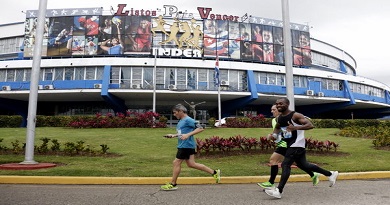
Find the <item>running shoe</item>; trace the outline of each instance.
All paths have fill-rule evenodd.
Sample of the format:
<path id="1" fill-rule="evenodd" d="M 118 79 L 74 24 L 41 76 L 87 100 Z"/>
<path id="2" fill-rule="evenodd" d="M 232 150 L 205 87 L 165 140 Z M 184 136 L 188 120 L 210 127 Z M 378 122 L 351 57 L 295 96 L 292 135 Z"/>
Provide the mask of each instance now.
<path id="1" fill-rule="evenodd" d="M 338 171 L 329 171 L 333 174 L 327 178 L 329 178 L 330 186 L 331 188 L 336 182 L 337 178 L 339 174 Z"/>
<path id="2" fill-rule="evenodd" d="M 278 199 L 281 199 L 281 195 L 283 194 L 280 193 L 278 188 L 274 188 L 276 189 L 266 189 L 265 192 L 267 195 L 274 197 Z"/>
<path id="3" fill-rule="evenodd" d="M 259 183 L 257 183 L 257 185 L 265 189 L 271 189 L 275 188 L 274 184 L 273 184 L 268 181 L 267 182 Z"/>
<path id="4" fill-rule="evenodd" d="M 311 177 L 313 184 L 313 186 L 315 186 L 319 183 L 320 179 L 319 178 L 320 174 L 315 172 L 314 171 L 314 175 L 315 176 Z"/>
<path id="5" fill-rule="evenodd" d="M 171 184 L 173 183 L 168 183 L 162 186 L 161 187 L 162 190 L 166 191 L 177 190 L 178 188 L 178 186 L 176 185 Z"/>
<path id="6" fill-rule="evenodd" d="M 216 172 L 214 175 L 213 173 L 213 177 L 216 181 L 216 183 L 219 183 L 221 178 L 221 171 L 222 170 L 219 169 L 215 170 Z"/>

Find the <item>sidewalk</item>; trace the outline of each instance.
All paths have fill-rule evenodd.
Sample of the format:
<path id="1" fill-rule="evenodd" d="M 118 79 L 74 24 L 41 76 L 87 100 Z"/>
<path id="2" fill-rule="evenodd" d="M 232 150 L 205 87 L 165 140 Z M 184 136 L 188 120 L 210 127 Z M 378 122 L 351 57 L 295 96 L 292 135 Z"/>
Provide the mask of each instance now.
<path id="1" fill-rule="evenodd" d="M 128 185 L 140 185 L 163 184 L 170 181 L 172 177 L 80 177 L 58 176 L 10 176 L 0 175 L 0 184 L 76 184 L 80 185 L 91 184 L 106 184 L 117 185 L 121 184 Z M 338 180 L 380 179 L 390 178 L 390 171 L 375 171 L 371 172 L 359 172 L 339 173 Z M 263 182 L 268 180 L 270 176 L 237 176 L 225 177 L 222 175 L 220 183 L 223 184 L 243 184 Z M 214 184 L 215 180 L 211 177 L 179 177 L 178 184 Z M 291 175 L 289 179 L 290 182 L 301 182 L 312 181 L 305 173 L 301 175 Z M 321 175 L 320 180 L 327 181 L 327 177 Z M 277 176 L 276 181 L 277 183 L 280 179 L 280 175 Z"/>

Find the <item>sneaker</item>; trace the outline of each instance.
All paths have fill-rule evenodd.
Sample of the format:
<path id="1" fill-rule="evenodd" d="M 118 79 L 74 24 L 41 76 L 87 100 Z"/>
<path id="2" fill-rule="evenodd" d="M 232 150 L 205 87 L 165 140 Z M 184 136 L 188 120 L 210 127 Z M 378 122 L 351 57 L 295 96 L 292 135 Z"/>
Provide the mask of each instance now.
<path id="1" fill-rule="evenodd" d="M 178 187 L 176 184 L 175 187 L 172 183 L 168 183 L 162 186 L 161 187 L 162 190 L 166 191 L 177 190 L 178 188 Z"/>
<path id="2" fill-rule="evenodd" d="M 274 188 L 276 189 L 266 189 L 265 192 L 267 195 L 274 197 L 278 199 L 282 198 L 281 197 L 281 193 L 280 193 L 278 188 Z"/>
<path id="3" fill-rule="evenodd" d="M 311 177 L 313 184 L 313 186 L 315 186 L 319 183 L 320 179 L 319 178 L 320 174 L 315 172 L 314 171 L 314 175 L 315 176 Z"/>
<path id="4" fill-rule="evenodd" d="M 216 181 L 216 183 L 219 183 L 221 178 L 221 173 L 220 169 L 216 169 L 218 170 L 214 170 L 217 172 L 214 174 L 213 173 L 213 177 Z"/>
<path id="5" fill-rule="evenodd" d="M 257 185 L 265 189 L 274 189 L 275 188 L 274 184 L 271 183 L 267 181 L 268 182 L 258 183 L 257 184 Z"/>
<path id="6" fill-rule="evenodd" d="M 330 186 L 331 187 L 335 184 L 339 173 L 337 172 L 339 171 L 329 171 L 333 174 L 327 178 L 329 178 Z"/>

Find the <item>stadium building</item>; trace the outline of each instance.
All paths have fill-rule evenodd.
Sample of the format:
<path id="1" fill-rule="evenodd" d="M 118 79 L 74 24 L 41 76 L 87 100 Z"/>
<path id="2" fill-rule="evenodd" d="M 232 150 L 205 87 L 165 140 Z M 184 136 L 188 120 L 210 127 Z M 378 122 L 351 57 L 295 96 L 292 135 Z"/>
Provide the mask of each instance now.
<path id="1" fill-rule="evenodd" d="M 155 10 L 130 8 L 125 4 L 119 4 L 116 8 L 107 11 L 102 8 L 47 9 L 44 29 L 39 78 L 37 115 L 91 115 L 97 113 L 113 113 L 131 111 L 142 112 L 154 110 L 172 120 L 171 107 L 179 102 L 187 106 L 196 105 L 197 119 L 205 123 L 211 117 L 218 118 L 218 100 L 220 96 L 222 117 L 264 114 L 270 117 L 270 108 L 277 98 L 286 96 L 283 32 L 283 21 L 252 16 L 232 14 L 224 14 L 213 8 L 188 8 L 194 12 L 190 13 L 185 9 L 167 5 Z M 312 118 L 380 118 L 390 114 L 389 86 L 379 82 L 357 75 L 357 64 L 354 58 L 345 51 L 333 45 L 310 37 L 308 25 L 291 23 L 294 98 L 296 110 Z M 27 116 L 33 56 L 35 45 L 38 10 L 26 11 L 26 21 L 0 25 L 0 114 Z"/>

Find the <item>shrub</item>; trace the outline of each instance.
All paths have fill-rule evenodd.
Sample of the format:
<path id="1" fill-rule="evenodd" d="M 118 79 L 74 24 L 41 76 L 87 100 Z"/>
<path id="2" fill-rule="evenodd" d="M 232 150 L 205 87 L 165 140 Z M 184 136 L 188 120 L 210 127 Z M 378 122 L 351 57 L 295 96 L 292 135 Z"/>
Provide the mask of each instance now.
<path id="1" fill-rule="evenodd" d="M 246 117 L 228 118 L 226 118 L 226 126 L 232 128 L 253 128 L 257 127 L 260 128 L 271 127 L 271 122 L 264 117 L 264 115 L 260 114 L 256 116 L 247 115 Z"/>
<path id="2" fill-rule="evenodd" d="M 208 120 L 208 124 L 210 127 L 214 127 L 216 120 L 214 117 L 212 117 Z"/>
<path id="3" fill-rule="evenodd" d="M 390 131 L 387 127 L 379 126 L 359 127 L 354 126 L 356 127 L 348 127 L 341 130 L 338 134 L 345 137 L 356 137 L 360 138 L 360 137 L 373 139 L 372 144 L 376 147 L 390 147 Z"/>
<path id="4" fill-rule="evenodd" d="M 259 140 L 255 138 L 249 137 L 249 138 L 241 136 L 242 135 L 239 135 L 228 138 L 222 138 L 218 136 L 213 136 L 209 138 L 204 139 L 204 140 L 196 138 L 197 144 L 197 152 L 199 156 L 203 151 L 207 156 L 211 151 L 215 153 L 218 152 L 227 153 L 236 150 L 242 152 L 249 152 L 252 150 L 256 150 L 257 147 L 262 150 L 275 149 L 277 144 L 272 140 L 270 140 L 266 137 L 260 137 Z M 319 151 L 326 151 L 328 152 L 332 150 L 337 151 L 337 147 L 339 147 L 339 144 L 332 142 L 328 140 L 324 141 L 319 141 L 311 138 L 307 138 L 306 141 L 306 146 L 308 150 Z"/>
<path id="5" fill-rule="evenodd" d="M 143 113 L 132 112 L 128 112 L 125 114 L 119 113 L 115 116 L 109 112 L 106 116 L 103 116 L 99 113 L 94 116 L 85 117 L 81 117 L 69 123 L 68 126 L 74 128 L 119 128 L 134 127 L 145 128 L 156 127 L 161 128 L 166 126 L 167 118 L 166 120 L 162 117 L 161 121 L 156 122 L 155 119 L 159 117 L 158 113 L 149 112 Z"/>

